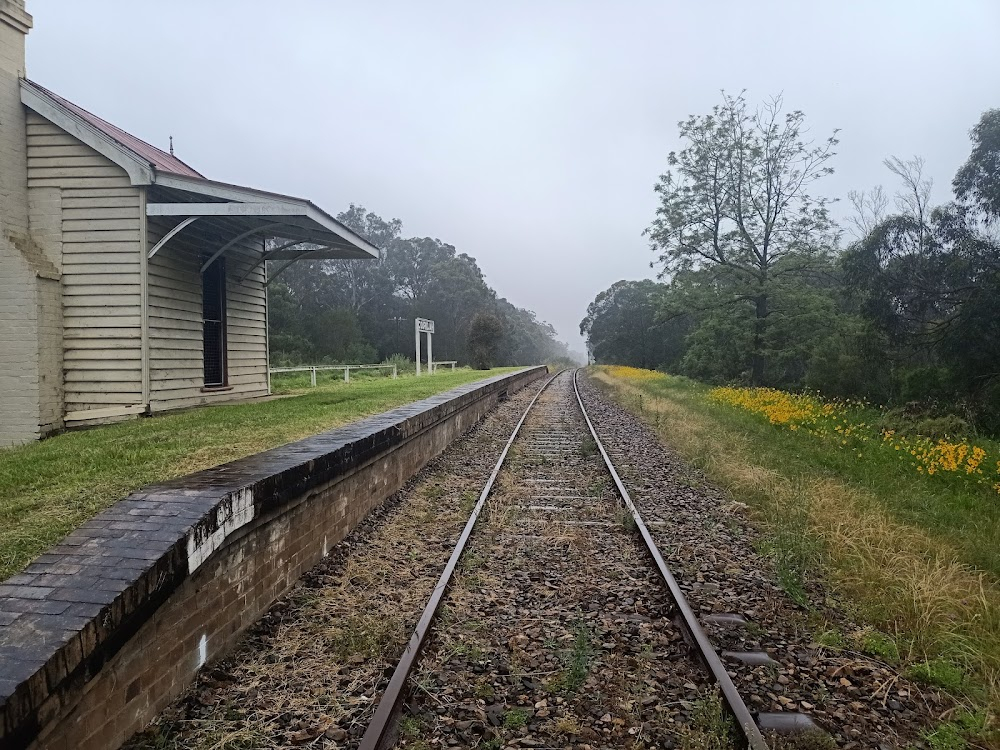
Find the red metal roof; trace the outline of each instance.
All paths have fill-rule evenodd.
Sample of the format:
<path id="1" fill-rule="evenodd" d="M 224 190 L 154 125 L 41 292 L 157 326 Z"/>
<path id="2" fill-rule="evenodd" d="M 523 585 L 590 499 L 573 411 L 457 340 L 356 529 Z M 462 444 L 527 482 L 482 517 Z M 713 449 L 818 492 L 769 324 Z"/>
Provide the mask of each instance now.
<path id="1" fill-rule="evenodd" d="M 136 157 L 151 164 L 156 170 L 184 176 L 203 178 L 201 174 L 174 156 L 130 134 L 32 81 L 25 81 L 108 137 L 136 155 Z"/>

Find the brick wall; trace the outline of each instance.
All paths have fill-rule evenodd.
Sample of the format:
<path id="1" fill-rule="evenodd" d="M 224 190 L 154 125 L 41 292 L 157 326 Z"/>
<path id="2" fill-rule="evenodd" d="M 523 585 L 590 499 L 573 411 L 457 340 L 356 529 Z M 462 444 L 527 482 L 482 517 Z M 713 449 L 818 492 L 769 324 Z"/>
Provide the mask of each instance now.
<path id="1" fill-rule="evenodd" d="M 32 20 L 23 11 L 23 2 L 0 0 L 0 353 L 0 446 L 30 441 L 39 435 L 38 304 L 38 278 L 30 260 L 22 251 L 29 239 L 25 114 L 20 99 L 19 77 L 23 75 L 25 67 L 24 47 L 26 34 Z"/>
<path id="2" fill-rule="evenodd" d="M 535 368 L 474 383 L 346 427 L 136 493 L 89 522 L 18 575 L 0 585 L 0 747 L 111 750 L 154 718 L 193 678 L 201 664 L 224 655 L 243 631 L 304 572 L 313 566 L 369 512 L 509 393 L 546 374 L 545 368 Z"/>

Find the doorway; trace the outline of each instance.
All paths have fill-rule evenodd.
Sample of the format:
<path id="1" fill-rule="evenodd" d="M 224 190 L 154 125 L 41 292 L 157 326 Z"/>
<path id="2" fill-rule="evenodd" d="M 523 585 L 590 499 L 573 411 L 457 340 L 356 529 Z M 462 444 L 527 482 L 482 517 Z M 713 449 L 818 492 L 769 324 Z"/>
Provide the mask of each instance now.
<path id="1" fill-rule="evenodd" d="M 207 387 L 227 385 L 226 326 L 226 281 L 225 258 L 220 256 L 203 272 L 203 343 L 204 385 Z"/>

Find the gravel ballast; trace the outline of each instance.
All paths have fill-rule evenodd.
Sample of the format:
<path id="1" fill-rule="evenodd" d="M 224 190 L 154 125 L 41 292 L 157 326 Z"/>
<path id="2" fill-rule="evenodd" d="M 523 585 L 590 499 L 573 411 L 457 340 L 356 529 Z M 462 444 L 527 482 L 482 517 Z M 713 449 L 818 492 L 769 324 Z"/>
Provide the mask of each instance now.
<path id="1" fill-rule="evenodd" d="M 543 394 L 529 416 L 460 565 L 460 573 L 445 601 L 434 633 L 411 680 L 414 690 L 402 724 L 402 747 L 516 747 L 633 748 L 678 747 L 712 728 L 704 716 L 719 708 L 705 672 L 673 622 L 673 604 L 621 505 L 576 404 L 571 375 L 565 372 Z M 692 748 L 724 745 L 690 744 Z"/>
<path id="2" fill-rule="evenodd" d="M 836 623 L 842 632 L 855 632 L 862 628 L 831 606 L 821 585 L 810 586 L 808 606 L 797 605 L 779 586 L 771 562 L 755 551 L 756 533 L 742 504 L 714 487 L 697 471 L 661 442 L 647 424 L 607 396 L 599 386 L 581 376 L 581 395 L 593 422 L 643 518 L 664 523 L 651 525 L 654 539 L 700 619 L 712 613 L 742 614 L 750 626 L 704 625 L 719 651 L 766 651 L 778 664 L 754 667 L 731 659 L 729 671 L 749 707 L 756 712 L 803 712 L 832 735 L 839 747 L 887 750 L 891 748 L 930 747 L 920 736 L 952 706 L 950 699 L 933 689 L 907 681 L 887 663 L 864 653 L 823 647 L 816 643 L 815 620 Z"/>

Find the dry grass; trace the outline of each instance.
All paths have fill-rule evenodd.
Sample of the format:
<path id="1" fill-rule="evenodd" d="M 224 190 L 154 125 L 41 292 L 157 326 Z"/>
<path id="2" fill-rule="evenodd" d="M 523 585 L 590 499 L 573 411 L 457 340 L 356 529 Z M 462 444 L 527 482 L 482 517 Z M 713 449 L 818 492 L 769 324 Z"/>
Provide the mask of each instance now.
<path id="1" fill-rule="evenodd" d="M 1000 587 L 990 577 L 961 562 L 960 556 L 945 541 L 921 529 L 898 522 L 879 507 L 879 498 L 856 486 L 823 473 L 819 468 L 813 476 L 788 477 L 758 462 L 748 436 L 679 401 L 651 396 L 647 391 L 598 372 L 595 377 L 627 405 L 636 408 L 640 394 L 642 415 L 679 453 L 734 496 L 749 503 L 765 534 L 773 536 L 787 530 L 790 520 L 802 519 L 803 529 L 791 529 L 801 537 L 806 557 L 818 552 L 814 563 L 839 596 L 852 605 L 853 613 L 898 638 L 902 659 L 913 663 L 940 657 L 957 663 L 973 675 L 976 686 L 968 685 L 995 711 L 1000 704 Z"/>

